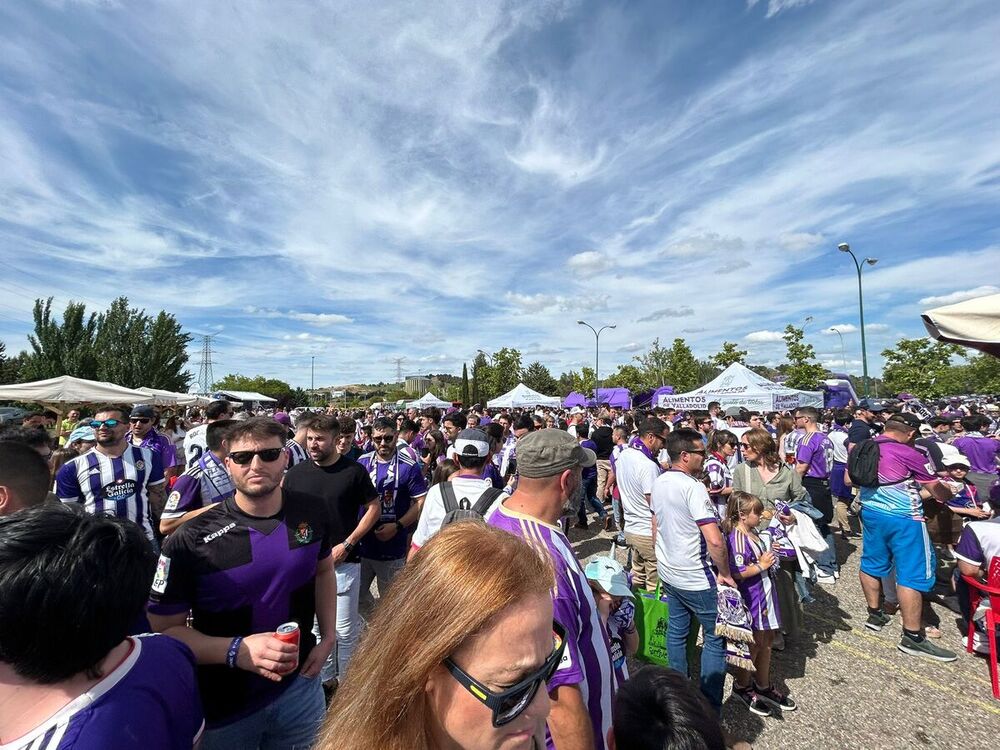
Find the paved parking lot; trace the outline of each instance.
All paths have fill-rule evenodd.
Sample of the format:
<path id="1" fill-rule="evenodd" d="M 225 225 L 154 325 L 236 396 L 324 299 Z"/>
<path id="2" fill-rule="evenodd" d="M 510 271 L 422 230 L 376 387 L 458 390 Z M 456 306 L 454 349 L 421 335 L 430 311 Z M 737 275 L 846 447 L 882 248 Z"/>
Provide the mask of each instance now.
<path id="1" fill-rule="evenodd" d="M 908 656 L 895 649 L 901 633 L 898 615 L 882 632 L 874 633 L 863 627 L 866 611 L 858 579 L 860 540 L 838 541 L 843 568 L 836 586 L 813 588 L 817 602 L 805 608 L 804 632 L 775 657 L 772 671 L 777 684 L 790 690 L 800 709 L 775 718 L 762 719 L 750 713 L 726 691 L 723 721 L 733 736 L 751 741 L 757 750 L 799 748 L 835 749 L 958 748 L 1000 748 L 1000 701 L 992 698 L 986 659 L 965 653 L 954 613 L 939 603 L 929 605 L 943 632 L 941 644 L 960 653 L 958 661 L 944 665 Z M 611 535 L 571 529 L 570 535 L 581 558 L 610 552 Z"/>

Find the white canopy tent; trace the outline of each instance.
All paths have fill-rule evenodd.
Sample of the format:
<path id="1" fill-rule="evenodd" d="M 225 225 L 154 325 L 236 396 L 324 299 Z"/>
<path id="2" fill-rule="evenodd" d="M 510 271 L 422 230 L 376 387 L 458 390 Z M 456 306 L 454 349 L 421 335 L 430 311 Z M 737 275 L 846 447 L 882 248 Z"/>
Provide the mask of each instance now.
<path id="1" fill-rule="evenodd" d="M 932 337 L 941 341 L 974 348 L 1000 358 L 1000 294 L 992 294 L 933 309 L 921 315 L 924 325 Z"/>
<path id="2" fill-rule="evenodd" d="M 509 408 L 542 406 L 557 407 L 561 406 L 561 399 L 557 396 L 546 396 L 532 389 L 521 383 L 510 391 L 494 399 L 488 401 L 487 406 L 491 408 Z"/>
<path id="3" fill-rule="evenodd" d="M 227 396 L 236 401 L 245 403 L 249 402 L 276 403 L 276 399 L 267 396 L 256 392 L 249 392 L 230 390 L 223 390 L 217 392 L 223 396 Z"/>
<path id="4" fill-rule="evenodd" d="M 165 390 L 143 387 L 135 389 L 154 398 L 153 405 L 199 406 L 207 405 L 213 401 L 210 398 L 196 394 L 178 393 Z"/>
<path id="5" fill-rule="evenodd" d="M 425 395 L 416 400 L 407 403 L 407 408 L 416 408 L 420 409 L 428 407 L 449 408 L 452 404 L 437 397 L 428 391 Z"/>
<path id="6" fill-rule="evenodd" d="M 693 409 L 705 410 L 710 402 L 718 401 L 723 409 L 734 406 L 743 407 L 751 411 L 780 411 L 793 409 L 803 406 L 823 407 L 823 395 L 821 391 L 804 391 L 791 388 L 770 381 L 741 364 L 733 363 L 715 379 L 706 385 L 685 394 L 660 394 L 656 406 L 688 410 Z"/>
<path id="7" fill-rule="evenodd" d="M 154 398 L 150 394 L 109 383 L 89 380 L 68 376 L 61 376 L 55 378 L 25 383 L 0 386 L 0 401 L 17 401 L 47 404 L 65 404 L 106 403 L 123 404 L 154 403 Z"/>

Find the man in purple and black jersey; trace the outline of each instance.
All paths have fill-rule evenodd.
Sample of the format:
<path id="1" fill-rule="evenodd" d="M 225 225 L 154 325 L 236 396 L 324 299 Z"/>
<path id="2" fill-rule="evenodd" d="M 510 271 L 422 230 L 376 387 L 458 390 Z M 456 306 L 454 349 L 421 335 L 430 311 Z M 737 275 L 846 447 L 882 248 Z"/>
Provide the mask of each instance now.
<path id="1" fill-rule="evenodd" d="M 179 641 L 160 635 L 128 636 L 130 627 L 142 614 L 157 558 L 140 529 L 133 523 L 103 514 L 90 515 L 78 507 L 48 502 L 0 519 L 0 746 L 20 750 L 104 750 L 108 748 L 143 748 L 147 750 L 190 750 L 199 740 L 204 724 L 192 650 Z M 37 596 L 40 570 L 46 577 L 45 596 Z"/>
<path id="2" fill-rule="evenodd" d="M 582 500 L 582 469 L 596 466 L 596 456 L 592 450 L 582 447 L 573 436 L 562 430 L 544 429 L 526 434 L 518 443 L 518 488 L 489 515 L 488 523 L 520 536 L 552 560 L 557 585 L 553 588 L 554 619 L 566 629 L 566 647 L 563 658 L 548 685 L 551 707 L 547 725 L 547 747 L 562 750 L 604 750 L 612 720 L 612 703 L 617 684 L 607 634 L 589 583 L 569 541 L 560 527 L 561 518 L 574 516 Z"/>
<path id="3" fill-rule="evenodd" d="M 233 496 L 236 490 L 224 461 L 229 453 L 226 437 L 230 428 L 238 423 L 234 420 L 218 420 L 209 424 L 206 431 L 207 449 L 195 463 L 177 478 L 168 497 L 159 524 L 160 534 L 169 535 L 182 523 L 198 515 L 208 508 Z"/>
<path id="4" fill-rule="evenodd" d="M 834 575 L 838 570 L 835 546 L 830 524 L 835 516 L 830 481 L 834 460 L 834 447 L 830 439 L 818 427 L 819 412 L 815 407 L 799 407 L 795 413 L 795 427 L 804 430 L 803 435 L 796 448 L 796 459 L 795 470 L 802 478 L 802 485 L 809 493 L 812 503 L 824 515 L 816 521 L 817 531 L 827 540 L 828 550 L 816 558 L 820 583 L 831 584 L 835 583 Z"/>
<path id="5" fill-rule="evenodd" d="M 405 564 L 409 546 L 409 529 L 416 524 L 427 492 L 427 484 L 419 463 L 408 453 L 396 450 L 396 424 L 390 419 L 380 418 L 373 424 L 373 439 L 375 450 L 361 456 L 358 462 L 368 473 L 378 495 L 381 513 L 375 528 L 361 539 L 360 604 L 368 609 L 374 604 L 370 591 L 373 580 L 377 579 L 380 598 L 384 596 L 394 577 Z"/>
<path id="6" fill-rule="evenodd" d="M 332 637 L 324 637 L 318 646 L 310 628 L 316 616 L 321 634 L 333 634 L 336 616 L 336 584 L 331 553 L 332 526 L 327 508 L 312 498 L 281 487 L 286 461 L 284 427 L 267 417 L 243 420 L 230 429 L 227 465 L 237 491 L 234 496 L 181 525 L 165 542 L 151 587 L 149 613 L 153 628 L 186 644 L 195 654 L 207 725 L 201 750 L 260 747 L 309 747 L 313 741 L 326 708 L 318 675 L 335 642 Z M 288 621 L 299 625 L 299 646 L 276 639 L 275 630 Z"/>
<path id="7" fill-rule="evenodd" d="M 165 480 L 159 454 L 148 448 L 131 445 L 126 441 L 127 426 L 122 409 L 115 407 L 100 409 L 89 425 L 95 430 L 97 444 L 92 450 L 66 463 L 60 468 L 55 477 L 56 494 L 63 503 L 81 503 L 87 512 L 95 514 L 110 514 L 133 521 L 142 527 L 148 539 L 155 545 L 158 520 L 165 503 Z"/>
<path id="8" fill-rule="evenodd" d="M 171 477 L 176 476 L 182 469 L 183 462 L 176 454 L 176 446 L 168 437 L 159 433 L 156 429 L 159 419 L 154 407 L 147 405 L 141 404 L 133 407 L 129 417 L 130 430 L 126 435 L 126 442 L 134 446 L 147 448 L 159 455 L 165 478 L 169 481 Z"/>

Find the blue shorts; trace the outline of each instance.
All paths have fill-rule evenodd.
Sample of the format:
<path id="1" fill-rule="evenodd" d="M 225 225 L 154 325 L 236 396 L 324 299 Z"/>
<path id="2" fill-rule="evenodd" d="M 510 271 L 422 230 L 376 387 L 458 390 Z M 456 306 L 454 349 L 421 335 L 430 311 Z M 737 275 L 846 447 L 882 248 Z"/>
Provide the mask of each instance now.
<path id="1" fill-rule="evenodd" d="M 936 579 L 936 556 L 930 541 L 924 522 L 908 518 L 886 514 L 862 507 L 861 518 L 863 529 L 863 548 L 860 565 L 861 571 L 873 577 L 884 577 L 895 567 L 897 585 L 928 593 L 933 587 Z"/>

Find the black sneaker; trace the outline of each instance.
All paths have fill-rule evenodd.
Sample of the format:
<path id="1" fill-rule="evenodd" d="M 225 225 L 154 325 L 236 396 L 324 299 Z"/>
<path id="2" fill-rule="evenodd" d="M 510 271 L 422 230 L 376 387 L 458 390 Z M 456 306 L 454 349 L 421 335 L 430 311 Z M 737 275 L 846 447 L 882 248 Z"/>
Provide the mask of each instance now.
<path id="1" fill-rule="evenodd" d="M 732 691 L 735 696 L 746 705 L 751 712 L 762 717 L 769 717 L 773 714 L 768 704 L 760 697 L 755 692 L 750 686 L 742 688 L 738 686 L 734 685 Z"/>
<path id="2" fill-rule="evenodd" d="M 873 631 L 878 632 L 891 622 L 891 618 L 882 612 L 881 611 L 875 614 L 869 614 L 864 626 Z"/>
<path id="3" fill-rule="evenodd" d="M 958 656 L 956 653 L 942 648 L 932 643 L 926 638 L 919 642 L 915 641 L 909 636 L 904 633 L 897 647 L 900 651 L 909 655 L 918 656 L 937 661 L 944 662 L 951 662 L 957 660 Z"/>
<path id="4" fill-rule="evenodd" d="M 795 711 L 797 707 L 796 703 L 787 695 L 781 693 L 773 685 L 767 688 L 760 688 L 755 682 L 752 688 L 753 692 L 760 700 L 773 707 L 785 711 Z"/>

